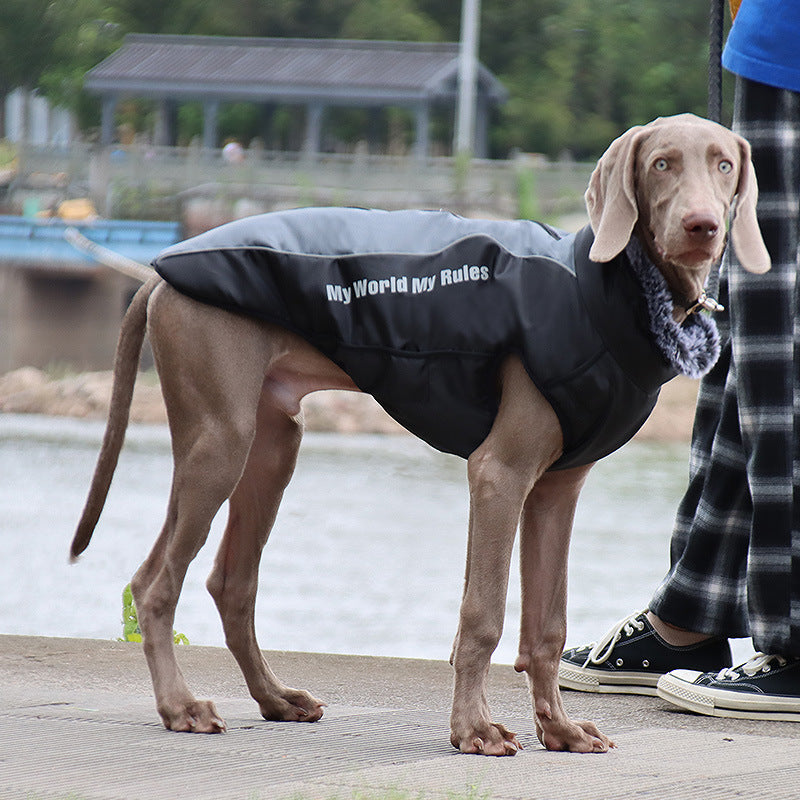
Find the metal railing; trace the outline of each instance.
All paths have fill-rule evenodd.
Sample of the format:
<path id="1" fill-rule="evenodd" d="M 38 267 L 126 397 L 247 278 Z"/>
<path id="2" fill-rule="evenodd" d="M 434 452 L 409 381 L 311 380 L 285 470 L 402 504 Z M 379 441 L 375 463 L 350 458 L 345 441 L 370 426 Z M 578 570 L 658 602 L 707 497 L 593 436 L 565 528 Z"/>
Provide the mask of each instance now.
<path id="1" fill-rule="evenodd" d="M 144 197 L 183 199 L 194 197 L 218 198 L 249 198 L 268 206 L 321 204 L 396 207 L 449 207 L 464 213 L 477 211 L 505 217 L 519 215 L 521 179 L 534 195 L 536 210 L 548 219 L 580 211 L 592 165 L 567 161 L 555 162 L 525 156 L 510 160 L 472 160 L 468 162 L 446 157 L 380 156 L 365 154 L 313 154 L 252 149 L 245 151 L 241 163 L 227 163 L 219 149 L 139 146 L 103 148 L 77 143 L 65 150 L 30 146 L 20 147 L 17 172 L 12 189 L 34 189 L 48 186 L 69 196 L 91 196 L 101 214 L 112 215 L 120 195 L 135 189 Z"/>

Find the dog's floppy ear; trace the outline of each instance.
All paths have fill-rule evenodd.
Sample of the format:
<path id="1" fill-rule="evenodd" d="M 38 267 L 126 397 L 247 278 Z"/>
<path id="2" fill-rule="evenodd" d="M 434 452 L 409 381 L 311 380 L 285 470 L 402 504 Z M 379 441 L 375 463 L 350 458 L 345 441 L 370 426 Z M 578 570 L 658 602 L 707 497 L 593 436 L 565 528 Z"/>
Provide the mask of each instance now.
<path id="1" fill-rule="evenodd" d="M 586 205 L 595 238 L 589 254 L 592 260 L 598 262 L 608 262 L 618 255 L 627 245 L 638 217 L 635 186 L 635 163 L 639 144 L 644 134 L 644 126 L 635 126 L 614 141 L 600 159 L 592 174 L 585 196 Z"/>
<path id="2" fill-rule="evenodd" d="M 749 143 L 743 138 L 737 135 L 736 137 L 740 152 L 740 171 L 734 216 L 731 226 L 731 238 L 737 258 L 744 268 L 752 273 L 761 274 L 769 270 L 771 266 L 771 259 L 762 238 L 756 215 L 756 208 L 758 193 L 757 181 L 751 158 L 751 149 Z"/>

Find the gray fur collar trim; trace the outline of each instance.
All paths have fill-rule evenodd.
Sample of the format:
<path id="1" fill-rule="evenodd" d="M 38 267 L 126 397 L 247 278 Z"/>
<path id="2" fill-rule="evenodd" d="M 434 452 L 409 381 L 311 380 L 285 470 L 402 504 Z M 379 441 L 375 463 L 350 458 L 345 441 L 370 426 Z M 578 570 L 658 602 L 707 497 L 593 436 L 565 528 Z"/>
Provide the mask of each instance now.
<path id="1" fill-rule="evenodd" d="M 662 274 L 646 255 L 639 241 L 632 237 L 626 249 L 626 254 L 645 295 L 651 333 L 657 346 L 669 363 L 681 373 L 691 378 L 701 378 L 715 365 L 720 353 L 720 339 L 715 320 L 705 312 L 692 314 L 679 326 L 672 317 L 673 307 L 672 297 Z"/>

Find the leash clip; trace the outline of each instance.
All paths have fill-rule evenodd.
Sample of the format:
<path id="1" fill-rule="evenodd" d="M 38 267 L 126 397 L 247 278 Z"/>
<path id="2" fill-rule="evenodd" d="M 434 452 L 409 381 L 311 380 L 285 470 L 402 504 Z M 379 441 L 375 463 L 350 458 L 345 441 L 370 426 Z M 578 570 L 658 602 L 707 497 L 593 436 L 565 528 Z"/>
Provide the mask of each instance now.
<path id="1" fill-rule="evenodd" d="M 711 312 L 719 312 L 724 310 L 724 306 L 719 303 L 716 299 L 707 295 L 707 294 L 704 290 L 694 304 L 686 310 L 686 314 L 689 315 L 699 312 L 701 310 L 705 310 Z"/>

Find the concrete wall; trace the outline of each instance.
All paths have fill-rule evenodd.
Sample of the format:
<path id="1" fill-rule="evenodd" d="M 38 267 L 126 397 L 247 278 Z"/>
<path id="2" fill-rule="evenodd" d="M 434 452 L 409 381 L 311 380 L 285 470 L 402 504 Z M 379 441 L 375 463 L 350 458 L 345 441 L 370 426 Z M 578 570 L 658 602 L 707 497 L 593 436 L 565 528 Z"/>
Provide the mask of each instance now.
<path id="1" fill-rule="evenodd" d="M 67 269 L 54 270 L 33 265 L 4 262 L 0 268 L 0 374 L 26 365 L 43 368 L 61 365 L 83 370 L 102 370 L 111 368 L 120 324 L 128 303 L 139 283 L 101 267 L 91 271 L 71 272 Z"/>

